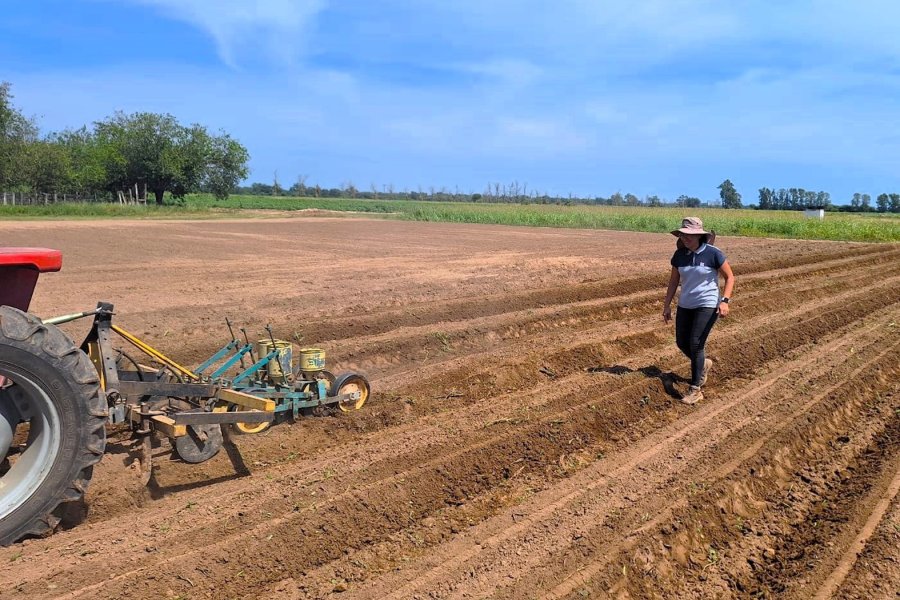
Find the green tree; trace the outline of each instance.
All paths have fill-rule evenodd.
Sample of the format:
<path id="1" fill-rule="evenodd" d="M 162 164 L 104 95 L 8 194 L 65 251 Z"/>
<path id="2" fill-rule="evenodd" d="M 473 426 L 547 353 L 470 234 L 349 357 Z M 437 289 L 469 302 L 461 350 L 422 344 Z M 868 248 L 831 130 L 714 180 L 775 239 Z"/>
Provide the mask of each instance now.
<path id="1" fill-rule="evenodd" d="M 820 191 L 816 193 L 815 205 L 825 208 L 830 208 L 832 204 L 831 201 L 830 193 L 826 191 Z"/>
<path id="2" fill-rule="evenodd" d="M 63 190 L 77 194 L 93 194 L 99 191 L 112 191 L 114 187 L 109 184 L 110 178 L 119 179 L 124 178 L 125 168 L 125 159 L 111 144 L 105 144 L 86 127 L 75 130 L 68 130 L 51 135 L 49 139 L 65 149 L 69 159 L 69 173 L 67 189 Z"/>
<path id="3" fill-rule="evenodd" d="M 0 82 L 0 189 L 13 188 L 27 184 L 22 177 L 24 173 L 25 163 L 29 158 L 27 148 L 29 144 L 36 141 L 38 132 L 36 125 L 32 120 L 24 116 L 13 104 L 10 84 L 6 82 Z"/>
<path id="4" fill-rule="evenodd" d="M 861 210 L 867 212 L 871 210 L 871 196 L 868 194 L 862 194 L 861 199 Z"/>
<path id="5" fill-rule="evenodd" d="M 662 206 L 662 200 L 656 195 L 651 195 L 646 198 L 646 205 L 653 207 L 658 207 Z"/>
<path id="6" fill-rule="evenodd" d="M 815 191 L 810 190 L 804 191 L 803 198 L 803 208 L 810 208 L 815 207 L 817 195 Z"/>
<path id="7" fill-rule="evenodd" d="M 781 187 L 776 194 L 775 203 L 775 208 L 779 210 L 787 210 L 790 206 L 790 195 L 789 191 Z"/>
<path id="8" fill-rule="evenodd" d="M 883 193 L 878 195 L 876 200 L 877 208 L 878 212 L 887 212 L 890 204 L 890 197 L 887 193 Z"/>
<path id="9" fill-rule="evenodd" d="M 627 193 L 624 197 L 625 204 L 629 206 L 640 206 L 640 199 L 635 195 L 631 193 Z"/>
<path id="10" fill-rule="evenodd" d="M 249 154 L 246 148 L 223 131 L 220 135 L 209 138 L 206 171 L 204 177 L 204 188 L 210 191 L 218 199 L 226 199 L 230 192 L 236 188 L 239 182 L 247 177 L 249 173 L 247 165 L 249 158 Z"/>
<path id="11" fill-rule="evenodd" d="M 162 204 L 166 191 L 176 198 L 183 198 L 185 194 L 200 190 L 204 182 L 219 195 L 226 194 L 234 187 L 228 185 L 246 177 L 247 152 L 241 145 L 227 136 L 212 136 L 201 125 L 183 126 L 172 115 L 152 113 L 117 114 L 95 125 L 95 134 L 101 145 L 113 148 L 112 157 L 122 157 L 114 162 L 123 165 L 124 169 L 108 169 L 108 183 L 114 191 L 144 185 L 154 194 L 157 204 Z"/>
<path id="12" fill-rule="evenodd" d="M 33 192 L 48 193 L 66 190 L 69 186 L 71 161 L 65 146 L 48 141 L 33 141 L 26 145 L 22 156 L 20 176 L 24 184 Z"/>
<path id="13" fill-rule="evenodd" d="M 762 210 L 768 210 L 774 208 L 774 191 L 764 187 L 759 189 L 759 203 L 758 208 Z"/>
<path id="14" fill-rule="evenodd" d="M 684 208 L 699 208 L 701 205 L 701 200 L 698 198 L 685 195 L 680 195 L 676 200 L 676 204 Z"/>
<path id="15" fill-rule="evenodd" d="M 895 213 L 900 212 L 900 194 L 896 193 L 890 193 L 889 196 L 889 211 Z"/>
<path id="16" fill-rule="evenodd" d="M 728 178 L 718 186 L 723 208 L 742 208 L 741 197 L 732 183 Z"/>

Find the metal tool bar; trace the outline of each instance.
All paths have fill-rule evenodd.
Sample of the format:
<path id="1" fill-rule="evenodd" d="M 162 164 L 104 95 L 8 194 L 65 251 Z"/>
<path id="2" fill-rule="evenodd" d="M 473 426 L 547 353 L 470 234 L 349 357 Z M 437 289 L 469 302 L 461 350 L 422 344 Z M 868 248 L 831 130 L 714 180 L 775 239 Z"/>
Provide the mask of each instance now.
<path id="1" fill-rule="evenodd" d="M 171 415 L 176 425 L 220 424 L 245 423 L 257 423 L 272 422 L 275 413 L 259 411 L 234 411 L 232 412 L 187 412 L 175 413 Z"/>
<path id="2" fill-rule="evenodd" d="M 123 396 L 148 396 L 181 397 L 210 398 L 215 397 L 220 388 L 216 385 L 197 383 L 176 383 L 129 381 L 121 380 L 118 389 Z"/>

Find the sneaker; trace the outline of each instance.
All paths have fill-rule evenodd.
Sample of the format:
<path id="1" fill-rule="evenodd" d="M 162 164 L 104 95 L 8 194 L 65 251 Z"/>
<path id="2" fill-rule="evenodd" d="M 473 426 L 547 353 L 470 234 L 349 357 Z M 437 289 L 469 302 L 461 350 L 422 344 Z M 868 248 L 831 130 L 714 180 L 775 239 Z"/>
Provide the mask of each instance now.
<path id="1" fill-rule="evenodd" d="M 702 387 L 706 384 L 708 376 L 711 370 L 713 363 L 711 359 L 707 358 L 704 362 L 704 366 L 701 377 L 698 387 Z"/>
<path id="2" fill-rule="evenodd" d="M 703 395 L 701 390 L 699 386 L 690 386 L 687 394 L 682 397 L 681 402 L 688 405 L 693 405 L 703 400 Z"/>

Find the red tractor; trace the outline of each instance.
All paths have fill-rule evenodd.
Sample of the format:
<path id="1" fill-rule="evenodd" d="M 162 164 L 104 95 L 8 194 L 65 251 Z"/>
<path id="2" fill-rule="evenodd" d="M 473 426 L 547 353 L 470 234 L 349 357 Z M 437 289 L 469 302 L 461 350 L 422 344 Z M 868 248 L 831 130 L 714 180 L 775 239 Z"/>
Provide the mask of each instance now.
<path id="1" fill-rule="evenodd" d="M 105 449 L 105 426 L 108 416 L 108 408 L 98 372 L 87 355 L 54 325 L 48 325 L 27 312 L 39 273 L 57 271 L 61 268 L 62 257 L 60 251 L 32 248 L 0 248 L 0 544 L 6 545 L 28 535 L 41 535 L 53 530 L 59 522 L 63 504 L 81 499 L 90 480 L 93 466 L 101 459 Z"/>

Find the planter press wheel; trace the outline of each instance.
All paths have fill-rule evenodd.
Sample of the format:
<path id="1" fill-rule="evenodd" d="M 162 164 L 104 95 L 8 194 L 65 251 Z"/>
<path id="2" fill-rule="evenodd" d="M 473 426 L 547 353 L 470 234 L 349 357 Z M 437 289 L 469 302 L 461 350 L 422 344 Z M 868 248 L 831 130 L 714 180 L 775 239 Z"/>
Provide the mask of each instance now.
<path id="1" fill-rule="evenodd" d="M 193 464 L 201 463 L 215 456 L 223 446 L 223 437 L 221 426 L 217 424 L 205 424 L 201 425 L 187 425 L 187 435 L 175 438 L 173 445 L 178 456 L 186 462 Z M 201 409 L 196 409 L 189 412 L 206 412 Z"/>
<path id="2" fill-rule="evenodd" d="M 233 423 L 233 430 L 241 434 L 256 434 L 264 432 L 271 427 L 272 423 L 270 420 L 269 422 L 255 423 Z M 233 404 L 229 410 L 232 411 L 242 410 L 241 408 Z"/>
<path id="3" fill-rule="evenodd" d="M 370 392 L 370 387 L 369 383 L 365 377 L 357 373 L 343 373 L 337 377 L 332 387 L 332 395 L 339 395 L 349 393 L 360 392 L 360 397 L 355 400 L 344 400 L 337 403 L 339 410 L 343 412 L 348 412 L 361 409 L 368 399 Z"/>

